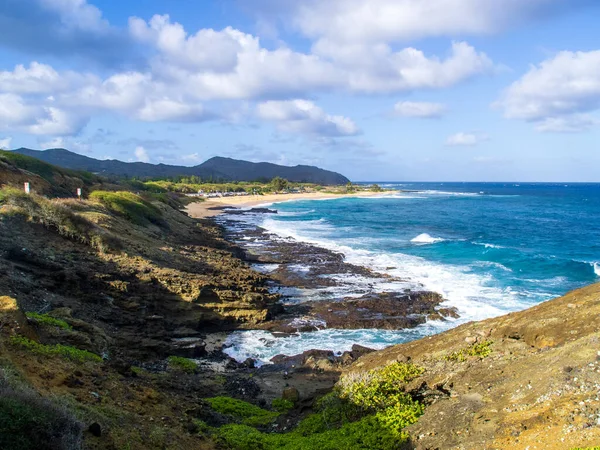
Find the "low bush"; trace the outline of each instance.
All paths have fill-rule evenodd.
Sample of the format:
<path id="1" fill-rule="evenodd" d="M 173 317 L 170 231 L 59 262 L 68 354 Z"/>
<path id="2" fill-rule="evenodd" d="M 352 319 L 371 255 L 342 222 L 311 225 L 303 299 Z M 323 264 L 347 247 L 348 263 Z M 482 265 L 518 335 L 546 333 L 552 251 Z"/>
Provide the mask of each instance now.
<path id="1" fill-rule="evenodd" d="M 194 361 L 187 358 L 175 356 L 170 356 L 168 359 L 169 366 L 174 369 L 189 373 L 193 373 L 197 369 L 197 365 Z"/>
<path id="2" fill-rule="evenodd" d="M 137 195 L 130 192 L 124 191 L 111 192 L 109 191 L 93 191 L 88 198 L 101 203 L 112 211 L 123 216 L 128 220 L 138 225 L 147 225 L 151 223 L 159 225 L 164 225 L 161 211 L 155 206 L 148 201 Z"/>
<path id="3" fill-rule="evenodd" d="M 241 420 L 244 425 L 253 426 L 265 426 L 272 422 L 279 416 L 279 412 L 268 411 L 247 402 L 233 398 L 220 396 L 205 399 L 212 409 L 222 414 L 229 415 Z"/>
<path id="4" fill-rule="evenodd" d="M 445 359 L 449 361 L 455 361 L 462 362 L 466 361 L 470 357 L 477 357 L 483 359 L 490 355 L 492 351 L 491 346 L 493 342 L 491 341 L 484 341 L 486 342 L 478 343 L 474 344 L 469 347 L 460 350 L 452 353 L 446 356 Z"/>
<path id="5" fill-rule="evenodd" d="M 272 401 L 272 408 L 276 411 L 283 413 L 293 409 L 294 405 L 292 401 L 280 398 L 277 398 Z"/>
<path id="6" fill-rule="evenodd" d="M 82 425 L 65 409 L 43 398 L 31 391 L 15 390 L 0 383 L 0 448 L 14 450 L 76 450 L 81 448 L 82 434 Z"/>
<path id="7" fill-rule="evenodd" d="M 45 356 L 59 356 L 77 362 L 83 362 L 87 361 L 98 362 L 102 362 L 102 358 L 100 356 L 90 352 L 61 344 L 49 345 L 42 344 L 19 335 L 15 335 L 10 338 L 10 343 L 23 348 L 34 353 Z"/>
<path id="8" fill-rule="evenodd" d="M 280 434 L 276 433 L 263 433 L 254 428 L 248 423 L 226 425 L 214 431 L 217 441 L 227 448 L 238 450 L 327 450 L 348 449 L 398 450 L 404 448 L 408 441 L 408 435 L 404 429 L 418 420 L 424 409 L 422 405 L 410 397 L 404 390 L 407 383 L 421 375 L 425 370 L 412 364 L 394 363 L 381 369 L 373 370 L 363 374 L 347 376 L 341 379 L 334 391 L 320 399 L 315 406 L 316 412 L 304 418 L 292 432 Z"/>
<path id="9" fill-rule="evenodd" d="M 63 320 L 52 317 L 46 314 L 41 314 L 33 312 L 29 312 L 25 314 L 28 318 L 41 325 L 49 326 L 54 327 L 60 328 L 66 330 L 71 330 L 72 328 L 68 323 Z"/>

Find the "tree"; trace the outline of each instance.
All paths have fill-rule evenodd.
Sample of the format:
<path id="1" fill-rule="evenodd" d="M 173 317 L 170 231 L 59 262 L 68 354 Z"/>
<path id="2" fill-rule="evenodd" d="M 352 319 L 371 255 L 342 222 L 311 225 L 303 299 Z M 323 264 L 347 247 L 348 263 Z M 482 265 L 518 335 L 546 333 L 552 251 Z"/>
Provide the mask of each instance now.
<path id="1" fill-rule="evenodd" d="M 278 176 L 274 178 L 273 178 L 270 183 L 271 187 L 274 191 L 282 191 L 288 189 L 289 184 L 288 180 L 282 178 Z"/>

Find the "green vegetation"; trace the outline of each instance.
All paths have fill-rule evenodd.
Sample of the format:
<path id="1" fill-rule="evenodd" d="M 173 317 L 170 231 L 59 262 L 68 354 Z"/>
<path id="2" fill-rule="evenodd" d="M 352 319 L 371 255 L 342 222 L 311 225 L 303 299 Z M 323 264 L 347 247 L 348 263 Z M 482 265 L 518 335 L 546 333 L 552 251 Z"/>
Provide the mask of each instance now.
<path id="1" fill-rule="evenodd" d="M 73 208 L 69 206 L 68 200 L 51 200 L 35 194 L 26 194 L 22 191 L 11 187 L 5 187 L 0 190 L 0 206 L 4 206 L 0 211 L 0 218 L 5 217 L 21 216 L 32 222 L 41 224 L 47 228 L 56 230 L 61 235 L 69 239 L 75 240 L 89 245 L 101 252 L 117 251 L 121 248 L 120 240 L 91 222 L 81 215 L 74 212 Z"/>
<path id="2" fill-rule="evenodd" d="M 492 351 L 491 346 L 494 343 L 491 341 L 486 341 L 474 344 L 471 346 L 452 353 L 446 356 L 445 359 L 449 361 L 455 361 L 462 362 L 466 361 L 470 357 L 477 357 L 482 359 L 490 355 Z"/>
<path id="3" fill-rule="evenodd" d="M 261 432 L 252 426 L 246 418 L 269 412 L 247 403 L 221 397 L 207 400 L 215 410 L 242 419 L 242 424 L 229 424 L 213 430 L 213 435 L 222 446 L 236 450 L 269 450 L 273 449 L 296 450 L 372 449 L 388 450 L 401 449 L 406 444 L 408 436 L 404 429 L 416 421 L 423 412 L 424 407 L 403 391 L 407 383 L 421 375 L 425 370 L 412 364 L 394 363 L 381 369 L 372 370 L 365 374 L 344 376 L 334 391 L 320 399 L 315 406 L 316 412 L 304 418 L 292 432 L 282 434 Z"/>
<path id="4" fill-rule="evenodd" d="M 114 192 L 106 191 L 93 191 L 88 198 L 101 203 L 112 211 L 123 216 L 133 223 L 140 225 L 145 225 L 152 223 L 160 225 L 163 223 L 161 211 L 155 206 L 148 201 L 137 195 L 126 191 L 118 191 Z"/>
<path id="5" fill-rule="evenodd" d="M 188 373 L 193 373 L 197 369 L 197 365 L 194 361 L 187 358 L 175 356 L 170 356 L 168 359 L 169 366 L 174 369 L 182 371 Z"/>
<path id="6" fill-rule="evenodd" d="M 377 184 L 371 184 L 373 185 L 369 186 L 369 190 L 373 192 L 381 192 L 384 190 Z"/>
<path id="7" fill-rule="evenodd" d="M 96 362 L 102 362 L 102 358 L 99 356 L 93 353 L 73 347 L 60 344 L 51 345 L 47 345 L 39 343 L 19 335 L 15 335 L 10 338 L 10 343 L 23 348 L 36 354 L 47 356 L 58 356 L 77 362 L 83 362 L 87 361 Z"/>
<path id="8" fill-rule="evenodd" d="M 82 430 L 82 425 L 64 409 L 49 401 L 44 399 L 32 391 L 24 390 L 16 390 L 0 383 L 0 448 L 4 449 L 19 450 L 73 450 L 81 448 Z"/>
<path id="9" fill-rule="evenodd" d="M 66 169 L 49 164 L 35 158 L 10 151 L 6 151 L 0 150 L 0 161 L 3 160 L 21 169 L 35 174 L 52 183 L 57 175 L 81 179 L 86 184 L 98 183 L 101 178 L 88 172 Z"/>
<path id="10" fill-rule="evenodd" d="M 281 412 L 279 413 L 284 413 L 294 408 L 294 404 L 292 401 L 280 398 L 277 398 L 272 401 L 272 408 L 276 411 Z"/>
<path id="11" fill-rule="evenodd" d="M 276 177 L 271 180 L 270 184 L 270 188 L 274 191 L 278 192 L 286 190 L 289 188 L 289 181 L 280 177 Z"/>
<path id="12" fill-rule="evenodd" d="M 243 401 L 228 397 L 215 397 L 205 399 L 214 410 L 222 414 L 230 415 L 239 420 L 245 425 L 252 426 L 265 426 L 272 422 L 275 418 L 279 416 L 279 413 L 265 410 L 259 407 Z"/>
<path id="13" fill-rule="evenodd" d="M 29 312 L 25 314 L 28 318 L 34 321 L 39 324 L 48 326 L 60 328 L 66 330 L 71 330 L 72 328 L 68 323 L 63 320 L 52 317 L 47 314 L 41 314 L 33 312 Z"/>

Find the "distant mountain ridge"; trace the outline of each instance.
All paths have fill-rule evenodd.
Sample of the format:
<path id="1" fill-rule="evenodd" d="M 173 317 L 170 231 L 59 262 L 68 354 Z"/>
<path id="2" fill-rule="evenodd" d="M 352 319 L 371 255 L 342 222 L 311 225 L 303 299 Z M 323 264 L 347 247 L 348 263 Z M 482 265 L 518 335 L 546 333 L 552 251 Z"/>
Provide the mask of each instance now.
<path id="1" fill-rule="evenodd" d="M 33 157 L 54 165 L 70 169 L 81 170 L 104 175 L 147 178 L 185 176 L 195 175 L 205 179 L 224 181 L 244 181 L 269 180 L 278 176 L 293 182 L 305 182 L 326 185 L 337 185 L 349 183 L 349 179 L 338 173 L 322 169 L 314 166 L 300 165 L 292 167 L 263 162 L 257 163 L 222 157 L 214 157 L 199 165 L 191 167 L 137 162 L 124 162 L 117 160 L 99 160 L 75 153 L 61 148 L 42 150 L 34 150 L 26 148 L 20 148 L 12 151 L 25 155 Z"/>

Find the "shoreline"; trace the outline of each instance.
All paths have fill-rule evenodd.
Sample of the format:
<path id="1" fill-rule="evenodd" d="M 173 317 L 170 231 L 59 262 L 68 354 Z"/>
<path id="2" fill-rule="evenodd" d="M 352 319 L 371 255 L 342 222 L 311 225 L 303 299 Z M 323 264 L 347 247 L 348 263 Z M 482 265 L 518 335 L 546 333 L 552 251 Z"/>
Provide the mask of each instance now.
<path id="1" fill-rule="evenodd" d="M 312 193 L 292 194 L 274 194 L 232 197 L 223 197 L 213 198 L 198 202 L 190 203 L 186 208 L 186 212 L 193 218 L 205 218 L 214 217 L 222 214 L 224 209 L 229 208 L 241 208 L 254 207 L 260 205 L 291 201 L 312 200 L 332 200 L 340 198 L 365 197 L 375 197 L 395 194 L 399 191 L 384 191 L 380 192 L 360 192 L 349 194 L 331 194 L 316 192 Z"/>

